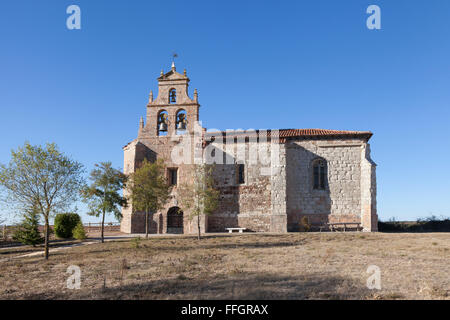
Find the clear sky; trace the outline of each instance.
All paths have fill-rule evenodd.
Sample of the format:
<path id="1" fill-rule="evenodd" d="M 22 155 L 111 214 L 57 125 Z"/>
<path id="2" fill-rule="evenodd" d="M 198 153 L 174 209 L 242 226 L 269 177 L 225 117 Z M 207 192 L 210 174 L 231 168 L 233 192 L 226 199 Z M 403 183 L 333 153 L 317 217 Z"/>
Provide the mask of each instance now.
<path id="1" fill-rule="evenodd" d="M 200 116 L 204 126 L 217 129 L 314 128 L 373 131 L 372 158 L 377 163 L 378 195 L 378 211 L 380 218 L 414 219 L 432 214 L 450 216 L 450 173 L 447 167 L 450 154 L 450 0 L 398 0 L 392 1 L 370 0 L 246 1 L 208 1 L 38 0 L 4 0 L 0 6 L 0 163 L 8 163 L 11 151 L 29 140 L 33 144 L 56 142 L 62 151 L 84 164 L 89 172 L 97 161 L 112 161 L 116 167 L 123 167 L 122 147 L 136 137 L 140 115 L 144 116 L 149 90 L 157 91 L 157 78 L 162 70 L 169 71 L 173 51 L 179 54 L 176 64 L 179 71 L 186 69 L 191 81 L 191 90 L 198 88 L 201 111 Z M 381 7 L 381 30 L 370 30 L 366 27 L 367 7 L 372 4 Z M 66 9 L 71 3 L 81 7 L 81 30 L 68 30 Z M 85 222 L 99 220 L 82 215 Z"/>

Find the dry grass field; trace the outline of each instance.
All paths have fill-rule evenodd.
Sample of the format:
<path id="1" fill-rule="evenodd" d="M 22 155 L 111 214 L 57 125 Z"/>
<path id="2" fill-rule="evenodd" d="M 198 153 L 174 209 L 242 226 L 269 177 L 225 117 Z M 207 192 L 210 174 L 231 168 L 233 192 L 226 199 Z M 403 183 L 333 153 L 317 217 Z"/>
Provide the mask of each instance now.
<path id="1" fill-rule="evenodd" d="M 158 237 L 138 241 L 128 239 L 88 245 L 54 253 L 48 262 L 39 257 L 5 259 L 0 264 L 0 299 L 7 299 L 450 299 L 450 233 L 419 234 L 351 233 L 292 233 L 279 235 L 272 234 L 210 235 L 199 241 L 190 236 Z M 66 289 L 67 268 L 71 265 L 78 265 L 81 269 L 81 290 Z M 369 265 L 377 265 L 381 271 L 381 290 L 370 290 L 365 286 L 369 275 L 366 271 Z M 5 258 L 5 251 L 0 257 Z"/>

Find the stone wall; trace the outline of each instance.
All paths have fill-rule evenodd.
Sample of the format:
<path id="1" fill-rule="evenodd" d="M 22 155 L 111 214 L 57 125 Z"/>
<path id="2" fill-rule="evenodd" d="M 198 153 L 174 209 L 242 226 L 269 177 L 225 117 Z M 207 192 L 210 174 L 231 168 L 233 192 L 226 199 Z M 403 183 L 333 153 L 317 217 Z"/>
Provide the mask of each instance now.
<path id="1" fill-rule="evenodd" d="M 224 231 L 228 227 L 244 227 L 251 231 L 268 232 L 281 232 L 286 231 L 285 189 L 285 175 L 284 168 L 285 159 L 284 155 L 279 156 L 282 164 L 271 164 L 272 148 L 269 142 L 256 143 L 241 141 L 234 141 L 226 143 L 217 138 L 210 146 L 206 148 L 204 152 L 214 152 L 215 160 L 221 159 L 228 160 L 230 164 L 216 164 L 214 176 L 217 186 L 220 191 L 220 199 L 219 206 L 213 214 L 208 217 L 208 231 L 213 232 Z M 244 163 L 244 169 L 245 183 L 238 184 L 237 170 L 237 163 Z M 257 154 L 256 158 L 252 158 Z"/>
<path id="2" fill-rule="evenodd" d="M 361 151 L 365 146 L 365 141 L 358 139 L 341 139 L 337 140 L 318 139 L 314 140 L 305 140 L 291 141 L 286 145 L 287 151 L 287 196 L 288 230 L 295 231 L 302 217 L 307 216 L 312 223 L 337 222 L 361 222 Z M 326 160 L 328 181 L 325 190 L 313 190 L 313 173 L 312 164 L 314 160 L 320 158 Z"/>
<path id="3" fill-rule="evenodd" d="M 370 145 L 366 144 L 361 151 L 361 202 L 362 202 L 361 209 L 362 225 L 365 231 L 378 231 L 378 218 L 376 204 L 376 164 L 371 160 L 370 153 Z"/>
<path id="4" fill-rule="evenodd" d="M 134 140 L 124 147 L 123 152 L 124 150 L 124 173 L 127 174 L 134 172 L 135 168 L 136 148 L 137 140 Z M 132 233 L 132 210 L 131 205 L 127 207 L 122 209 L 121 232 L 128 233 Z M 128 192 L 125 188 L 123 191 L 124 198 L 128 196 Z"/>
<path id="5" fill-rule="evenodd" d="M 272 152 L 273 145 L 267 142 L 262 143 L 235 141 L 227 144 L 219 139 L 212 141 L 204 151 L 214 153 L 213 162 L 221 157 L 225 163 L 215 165 L 214 175 L 215 183 L 220 192 L 219 206 L 211 216 L 201 218 L 201 232 L 222 232 L 228 227 L 244 227 L 252 231 L 271 232 L 297 231 L 301 217 L 306 216 L 312 224 L 322 224 L 328 222 L 361 222 L 365 231 L 377 231 L 375 165 L 370 158 L 370 147 L 363 139 L 334 139 L 299 139 L 280 144 L 278 152 Z M 133 169 L 143 156 L 147 157 L 157 153 L 157 158 L 164 158 L 169 167 L 178 167 L 179 183 L 188 182 L 193 165 L 177 164 L 171 163 L 171 152 L 179 142 L 179 138 L 170 137 L 146 137 L 132 143 L 125 149 L 125 167 L 129 170 Z M 313 190 L 312 162 L 319 158 L 326 160 L 327 166 L 327 184 L 325 190 Z M 152 232 L 165 233 L 167 226 L 167 212 L 171 207 L 178 206 L 176 187 L 171 199 L 163 210 L 154 214 Z M 131 208 L 123 210 L 124 218 L 122 225 L 122 232 L 143 232 L 142 227 L 137 226 L 142 219 L 137 216 L 131 221 Z M 184 209 L 184 233 L 197 233 L 197 221 L 188 219 L 190 213 Z M 245 182 L 240 185 L 237 180 L 237 164 L 233 162 L 245 163 Z M 250 159 L 250 155 L 258 154 L 264 150 L 272 162 Z M 270 157 L 274 156 L 278 157 L 278 162 Z M 246 154 L 243 160 L 241 154 Z"/>

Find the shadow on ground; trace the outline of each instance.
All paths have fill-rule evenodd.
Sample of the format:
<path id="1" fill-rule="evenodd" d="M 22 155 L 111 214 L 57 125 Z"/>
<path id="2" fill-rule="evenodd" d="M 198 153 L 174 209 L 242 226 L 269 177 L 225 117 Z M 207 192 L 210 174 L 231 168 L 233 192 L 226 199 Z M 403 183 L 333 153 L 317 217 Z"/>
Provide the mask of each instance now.
<path id="1" fill-rule="evenodd" d="M 277 300 L 294 299 L 367 299 L 372 292 L 366 288 L 364 283 L 360 283 L 350 279 L 324 275 L 284 276 L 273 274 L 242 273 L 228 278 L 215 278 L 191 279 L 181 276 L 174 279 L 170 279 L 147 281 L 141 280 L 140 284 L 129 284 L 90 290 L 85 289 L 61 292 L 50 291 L 42 294 L 23 295 L 23 299 L 198 299 L 257 300 L 273 299 Z"/>

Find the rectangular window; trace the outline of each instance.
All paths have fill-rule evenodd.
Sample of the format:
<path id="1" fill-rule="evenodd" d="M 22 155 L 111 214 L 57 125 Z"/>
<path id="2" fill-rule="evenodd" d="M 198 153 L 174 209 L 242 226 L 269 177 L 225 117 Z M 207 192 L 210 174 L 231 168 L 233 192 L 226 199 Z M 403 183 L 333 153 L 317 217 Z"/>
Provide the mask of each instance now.
<path id="1" fill-rule="evenodd" d="M 177 185 L 177 173 L 178 169 L 176 168 L 171 168 L 169 169 L 168 170 L 168 174 L 169 184 L 172 186 Z"/>
<path id="2" fill-rule="evenodd" d="M 245 165 L 243 164 L 238 164 L 237 173 L 237 180 L 238 184 L 242 184 L 245 183 Z"/>

